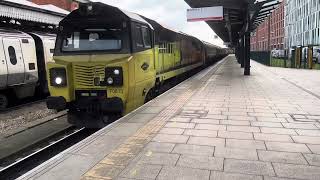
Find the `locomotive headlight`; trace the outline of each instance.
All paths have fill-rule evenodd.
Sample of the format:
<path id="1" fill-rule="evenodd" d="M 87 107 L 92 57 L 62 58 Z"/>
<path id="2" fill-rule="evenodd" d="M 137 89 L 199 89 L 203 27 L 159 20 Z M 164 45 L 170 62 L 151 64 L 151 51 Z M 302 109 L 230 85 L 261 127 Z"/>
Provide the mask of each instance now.
<path id="1" fill-rule="evenodd" d="M 117 69 L 115 69 L 114 72 L 115 75 L 119 75 L 120 73 L 121 72 Z"/>
<path id="2" fill-rule="evenodd" d="M 62 79 L 61 77 L 57 77 L 55 78 L 55 82 L 57 85 L 61 85 L 63 80 Z"/>
<path id="3" fill-rule="evenodd" d="M 112 85 L 114 81 L 113 82 L 113 78 L 109 77 L 107 80 L 108 85 Z"/>
<path id="4" fill-rule="evenodd" d="M 67 82 L 66 69 L 64 68 L 52 68 L 49 70 L 50 84 L 51 86 L 58 87 L 63 87 L 67 86 Z"/>
<path id="5" fill-rule="evenodd" d="M 105 80 L 104 85 L 109 86 L 122 86 L 123 84 L 123 71 L 122 67 L 107 67 L 105 70 Z"/>

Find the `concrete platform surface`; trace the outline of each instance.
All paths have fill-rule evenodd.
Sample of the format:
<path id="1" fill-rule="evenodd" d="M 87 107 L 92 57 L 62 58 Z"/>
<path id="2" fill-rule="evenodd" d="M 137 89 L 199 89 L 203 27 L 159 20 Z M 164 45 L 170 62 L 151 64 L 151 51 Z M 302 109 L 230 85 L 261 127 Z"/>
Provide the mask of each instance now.
<path id="1" fill-rule="evenodd" d="M 320 180 L 320 99 L 318 90 L 312 86 L 319 86 L 320 71 L 312 71 L 312 77 L 309 71 L 294 70 L 296 79 L 287 79 L 287 76 L 292 77 L 289 69 L 278 70 L 252 62 L 252 76 L 243 76 L 243 71 L 237 63 L 234 56 L 230 55 L 216 65 L 205 70 L 174 88 L 125 117 L 103 129 L 19 178 L 22 179 L 81 179 L 85 180 L 108 179 L 128 180 L 133 179 L 151 179 L 168 180 L 172 179 L 195 180 L 272 180 L 301 179 Z"/>

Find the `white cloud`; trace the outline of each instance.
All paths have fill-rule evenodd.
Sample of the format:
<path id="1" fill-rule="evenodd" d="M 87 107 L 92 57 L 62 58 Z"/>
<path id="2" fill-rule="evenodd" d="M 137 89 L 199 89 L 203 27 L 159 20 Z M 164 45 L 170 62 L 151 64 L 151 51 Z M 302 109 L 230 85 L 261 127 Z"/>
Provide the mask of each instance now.
<path id="1" fill-rule="evenodd" d="M 114 6 L 118 7 L 122 9 L 137 13 L 159 22 L 160 23 L 165 24 L 174 29 L 194 36 L 202 40 L 221 46 L 223 46 L 223 42 L 220 38 L 218 39 L 214 39 L 215 34 L 211 28 L 204 22 L 187 22 L 186 14 L 186 10 L 190 7 L 182 0 L 92 0 L 94 1 L 98 1 Z"/>

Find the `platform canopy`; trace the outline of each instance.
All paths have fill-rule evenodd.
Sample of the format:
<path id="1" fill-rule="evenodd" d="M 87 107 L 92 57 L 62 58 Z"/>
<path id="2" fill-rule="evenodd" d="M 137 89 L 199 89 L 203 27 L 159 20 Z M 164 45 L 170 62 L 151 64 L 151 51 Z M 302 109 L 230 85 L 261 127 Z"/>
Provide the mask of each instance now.
<path id="1" fill-rule="evenodd" d="M 30 24 L 31 23 L 36 23 L 48 25 L 52 25 L 57 26 L 58 24 L 69 12 L 67 11 L 52 5 L 38 5 L 33 3 L 26 0 L 0 0 L 0 18 L 1 22 L 4 21 L 16 20 L 20 23 Z"/>
<path id="2" fill-rule="evenodd" d="M 184 0 L 192 8 L 197 8 L 219 6 L 223 6 L 224 15 L 224 19 L 219 21 L 206 21 L 208 25 L 212 28 L 223 41 L 232 45 L 236 44 L 240 36 L 246 32 L 251 32 L 255 30 L 272 12 L 279 5 L 282 0 Z"/>

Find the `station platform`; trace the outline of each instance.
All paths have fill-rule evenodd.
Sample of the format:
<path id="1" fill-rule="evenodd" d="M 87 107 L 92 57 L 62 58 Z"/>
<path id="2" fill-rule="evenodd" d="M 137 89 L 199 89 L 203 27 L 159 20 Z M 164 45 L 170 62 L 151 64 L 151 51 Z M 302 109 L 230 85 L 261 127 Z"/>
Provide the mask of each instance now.
<path id="1" fill-rule="evenodd" d="M 232 54 L 215 65 L 206 69 L 175 87 L 131 113 L 39 166 L 18 179 L 57 179 L 62 180 L 81 179 L 85 180 L 110 179 L 128 180 L 133 179 L 151 179 L 168 180 L 172 179 L 195 180 L 259 180 L 320 179 L 320 105 L 319 88 L 320 71 L 313 71 L 273 68 L 252 62 L 252 76 L 243 76 L 243 71 Z"/>

